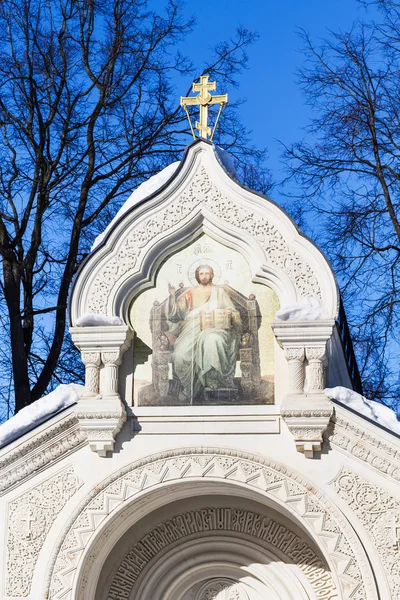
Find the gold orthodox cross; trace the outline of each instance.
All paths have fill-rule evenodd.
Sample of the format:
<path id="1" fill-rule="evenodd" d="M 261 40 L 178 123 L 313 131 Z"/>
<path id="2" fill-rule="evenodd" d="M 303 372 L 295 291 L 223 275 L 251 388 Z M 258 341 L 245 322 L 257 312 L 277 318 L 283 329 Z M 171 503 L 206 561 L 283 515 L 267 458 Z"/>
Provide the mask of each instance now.
<path id="1" fill-rule="evenodd" d="M 210 91 L 216 91 L 216 82 L 209 82 L 209 76 L 200 76 L 200 83 L 193 83 L 192 90 L 194 92 L 199 92 L 198 96 L 190 97 L 181 97 L 180 104 L 185 109 L 191 129 L 192 134 L 194 138 L 196 137 L 193 128 L 190 118 L 187 106 L 190 105 L 200 105 L 200 121 L 196 123 L 195 127 L 199 132 L 199 136 L 207 139 L 208 137 L 213 138 L 222 109 L 228 102 L 228 94 L 211 96 Z M 208 125 L 208 106 L 219 103 L 220 107 L 213 130 Z"/>

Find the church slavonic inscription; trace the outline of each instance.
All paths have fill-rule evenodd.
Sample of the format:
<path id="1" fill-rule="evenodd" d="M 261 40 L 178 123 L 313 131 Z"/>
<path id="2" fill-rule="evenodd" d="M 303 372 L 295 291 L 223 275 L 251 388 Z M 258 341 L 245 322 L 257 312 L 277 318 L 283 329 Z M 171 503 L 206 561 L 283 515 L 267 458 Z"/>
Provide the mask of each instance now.
<path id="1" fill-rule="evenodd" d="M 140 574 L 151 560 L 163 549 L 178 541 L 195 534 L 208 533 L 229 532 L 251 536 L 267 543 L 286 556 L 287 561 L 297 565 L 301 570 L 316 593 L 319 600 L 333 600 L 338 598 L 337 591 L 330 572 L 324 562 L 304 540 L 281 524 L 263 515 L 241 509 L 227 508 L 207 508 L 199 510 L 194 510 L 176 516 L 158 525 L 143 537 L 128 553 L 115 574 L 106 600 L 118 600 L 129 596 L 128 591 L 132 589 Z"/>

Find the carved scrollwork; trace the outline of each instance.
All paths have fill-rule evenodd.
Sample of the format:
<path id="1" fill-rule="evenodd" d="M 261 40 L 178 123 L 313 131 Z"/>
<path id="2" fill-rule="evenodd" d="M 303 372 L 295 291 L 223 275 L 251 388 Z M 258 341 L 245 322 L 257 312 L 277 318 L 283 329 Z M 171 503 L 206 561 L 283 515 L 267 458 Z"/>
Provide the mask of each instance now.
<path id="1" fill-rule="evenodd" d="M 378 553 L 387 576 L 391 592 L 391 598 L 400 598 L 400 500 L 392 496 L 387 492 L 359 475 L 345 468 L 337 477 L 332 484 L 340 497 L 344 499 L 347 504 L 361 521 L 371 538 Z"/>
<path id="2" fill-rule="evenodd" d="M 69 467 L 54 477 L 44 482 L 17 499 L 10 503 L 8 521 L 6 595 L 24 597 L 29 596 L 34 569 L 47 534 L 53 522 L 68 501 L 76 492 L 82 484 L 75 474 L 73 468 Z"/>
<path id="3" fill-rule="evenodd" d="M 88 298 L 87 311 L 106 315 L 108 300 L 115 283 L 128 272 L 133 270 L 142 257 L 143 249 L 156 237 L 180 223 L 185 218 L 198 206 L 202 205 L 223 221 L 251 235 L 261 245 L 269 262 L 284 271 L 294 283 L 299 297 L 321 295 L 319 283 L 315 274 L 305 259 L 287 245 L 281 232 L 266 219 L 262 213 L 240 205 L 232 199 L 223 194 L 210 179 L 205 169 L 201 167 L 194 176 L 188 189 L 182 193 L 178 199 L 163 208 L 158 214 L 136 223 L 124 240 L 117 253 L 108 258 L 91 285 Z"/>

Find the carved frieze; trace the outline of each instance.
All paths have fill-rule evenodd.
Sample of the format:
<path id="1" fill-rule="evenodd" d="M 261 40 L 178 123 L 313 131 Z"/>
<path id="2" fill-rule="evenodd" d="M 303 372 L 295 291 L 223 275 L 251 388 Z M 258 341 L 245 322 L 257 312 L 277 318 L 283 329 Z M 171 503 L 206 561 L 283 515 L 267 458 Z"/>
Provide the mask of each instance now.
<path id="1" fill-rule="evenodd" d="M 337 493 L 349 506 L 360 520 L 367 531 L 380 558 L 389 583 L 392 599 L 400 598 L 400 498 L 393 497 L 389 493 L 357 474 L 347 469 L 343 469 L 333 483 Z"/>
<path id="2" fill-rule="evenodd" d="M 77 477 L 71 466 L 26 493 L 10 503 L 8 515 L 7 562 L 6 595 L 14 597 L 25 597 L 29 595 L 35 566 L 45 539 L 54 521 L 69 500 L 83 484 Z"/>
<path id="3" fill-rule="evenodd" d="M 75 416 L 64 417 L 62 421 L 45 429 L 28 442 L 23 443 L 5 455 L 0 461 L 0 496 L 38 472 L 46 468 L 48 464 L 61 460 L 86 443 L 86 436 L 80 429 Z"/>
<path id="4" fill-rule="evenodd" d="M 341 409 L 336 405 L 334 421 L 330 426 L 327 434 L 331 445 L 341 449 L 349 453 L 354 457 L 370 465 L 381 473 L 391 477 L 396 481 L 400 481 L 400 452 L 397 445 L 384 441 L 376 432 L 374 436 L 365 429 L 358 426 L 353 422 L 349 420 L 347 412 L 345 419 L 341 414 Z"/>

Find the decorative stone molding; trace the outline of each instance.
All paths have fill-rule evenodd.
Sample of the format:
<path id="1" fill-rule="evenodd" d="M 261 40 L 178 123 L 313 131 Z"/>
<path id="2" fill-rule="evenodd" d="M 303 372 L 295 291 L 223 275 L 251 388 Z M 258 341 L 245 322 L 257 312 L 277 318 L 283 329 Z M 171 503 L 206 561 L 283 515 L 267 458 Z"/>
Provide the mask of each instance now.
<path id="1" fill-rule="evenodd" d="M 380 558 L 388 580 L 392 599 L 400 598 L 400 499 L 392 496 L 384 490 L 373 484 L 366 479 L 348 469 L 343 469 L 332 483 L 337 493 L 355 513 L 362 523 L 371 538 Z"/>
<path id="2" fill-rule="evenodd" d="M 223 243 L 237 249 L 241 248 L 249 258 L 252 270 L 260 282 L 271 286 L 285 302 L 293 302 L 298 298 L 310 295 L 323 297 L 329 316 L 336 316 L 338 307 L 338 294 L 333 273 L 325 258 L 314 244 L 301 235 L 288 216 L 274 202 L 234 182 L 221 167 L 212 145 L 203 140 L 198 140 L 189 147 L 180 166 L 168 182 L 144 201 L 125 213 L 108 232 L 104 240 L 84 262 L 73 285 L 70 304 L 70 322 L 74 325 L 79 317 L 90 312 L 127 318 L 131 299 L 153 280 L 160 261 L 186 245 L 188 240 L 205 231 Z"/>
<path id="3" fill-rule="evenodd" d="M 201 167 L 193 176 L 190 186 L 171 203 L 166 203 L 157 214 L 135 222 L 118 247 L 118 251 L 107 258 L 91 283 L 88 291 L 87 304 L 82 310 L 99 314 L 107 314 L 113 287 L 138 265 L 143 258 L 144 250 L 154 239 L 178 225 L 198 207 L 202 207 L 226 223 L 238 230 L 248 233 L 259 243 L 265 252 L 267 261 L 283 271 L 293 282 L 299 296 L 316 295 L 320 296 L 321 292 L 317 277 L 306 260 L 287 244 L 281 232 L 265 216 L 262 212 L 237 203 L 233 198 L 224 194 L 210 178 L 205 168 Z"/>
<path id="4" fill-rule="evenodd" d="M 343 600 L 378 600 L 376 586 L 369 563 L 362 546 L 351 525 L 335 505 L 309 482 L 280 464 L 241 452 L 205 447 L 199 448 L 188 448 L 162 453 L 131 464 L 96 487 L 93 492 L 72 516 L 60 538 L 50 570 L 46 592 L 51 600 L 70 600 L 76 574 L 79 568 L 83 591 L 99 546 L 93 543 L 94 537 L 103 544 L 116 525 L 111 520 L 105 528 L 102 524 L 112 512 L 124 518 L 123 511 L 138 494 L 158 486 L 188 478 L 192 481 L 196 478 L 203 480 L 210 478 L 215 483 L 238 483 L 261 493 L 273 502 L 286 508 L 299 522 L 304 529 L 310 531 L 321 548 L 334 548 L 334 552 L 328 552 L 330 567 L 339 585 Z M 85 550 L 90 543 L 92 548 L 86 562 L 82 562 Z"/>
<path id="5" fill-rule="evenodd" d="M 72 467 L 68 467 L 57 475 L 45 481 L 10 503 L 8 513 L 7 562 L 6 592 L 7 596 L 25 597 L 29 595 L 35 566 L 46 537 L 54 521 L 69 500 L 83 484 L 76 476 Z"/>
<path id="6" fill-rule="evenodd" d="M 4 494 L 46 468 L 47 466 L 65 458 L 86 443 L 86 436 L 80 429 L 78 422 L 74 414 L 66 416 L 59 416 L 62 420 L 51 426 L 47 426 L 45 430 L 38 433 L 30 440 L 19 445 L 5 454 L 0 460 L 0 497 Z"/>
<path id="7" fill-rule="evenodd" d="M 327 436 L 333 448 L 339 448 L 357 459 L 362 461 L 376 469 L 380 474 L 384 474 L 392 478 L 396 481 L 400 482 L 400 452 L 396 444 L 391 444 L 386 440 L 379 436 L 379 431 L 375 426 L 373 435 L 365 428 L 358 426 L 351 420 L 351 416 L 348 411 L 336 405 L 334 415 L 328 429 Z"/>
<path id="8" fill-rule="evenodd" d="M 120 567 L 116 570 L 108 591 L 107 600 L 135 597 L 135 583 L 149 563 L 158 553 L 168 548 L 168 546 L 195 534 L 200 538 L 203 533 L 212 538 L 217 535 L 233 533 L 237 538 L 239 544 L 242 535 L 253 537 L 274 553 L 277 551 L 282 553 L 289 564 L 296 564 L 302 571 L 319 600 L 332 600 L 339 597 L 337 589 L 327 565 L 314 551 L 305 540 L 283 525 L 270 518 L 254 512 L 227 507 L 216 508 L 212 507 L 187 512 L 175 516 L 157 525 L 132 547 L 122 561 Z M 234 582 L 225 580 L 223 585 L 215 579 L 211 585 L 209 581 L 195 597 L 203 600 L 207 598 L 230 598 L 230 595 L 206 596 L 206 590 L 212 590 L 219 593 L 223 590 L 240 589 Z M 242 590 L 243 595 L 239 594 L 237 598 L 246 598 L 247 594 Z"/>
<path id="9" fill-rule="evenodd" d="M 240 584 L 225 578 L 221 578 L 219 579 L 213 579 L 202 586 L 195 598 L 195 600 L 249 600 L 249 596 Z"/>
<path id="10" fill-rule="evenodd" d="M 126 325 L 116 326 L 80 327 L 70 328 L 72 339 L 82 354 L 82 358 L 86 366 L 86 392 L 76 405 L 76 416 L 82 429 L 87 437 L 90 449 L 103 457 L 113 451 L 116 437 L 126 420 L 126 412 L 118 392 L 118 368 L 121 363 L 124 352 L 128 349 L 134 334 Z M 104 370 L 101 374 L 100 369 Z"/>
<path id="11" fill-rule="evenodd" d="M 288 366 L 288 393 L 282 405 L 282 416 L 294 438 L 297 450 L 304 453 L 307 458 L 313 458 L 314 452 L 322 450 L 323 435 L 327 428 L 333 411 L 332 404 L 324 394 L 326 374 L 326 344 L 332 335 L 334 324 L 334 319 L 303 322 L 299 321 L 276 321 L 271 324 L 278 342 L 284 350 Z M 307 381 L 305 376 L 306 372 L 307 365 Z"/>

